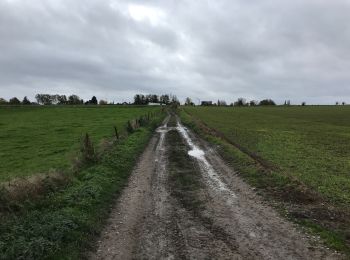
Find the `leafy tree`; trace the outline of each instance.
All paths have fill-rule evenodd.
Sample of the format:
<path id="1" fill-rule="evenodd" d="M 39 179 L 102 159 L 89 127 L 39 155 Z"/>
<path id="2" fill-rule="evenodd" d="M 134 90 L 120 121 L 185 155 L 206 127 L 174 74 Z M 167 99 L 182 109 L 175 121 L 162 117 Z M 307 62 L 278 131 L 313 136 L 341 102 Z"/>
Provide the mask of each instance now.
<path id="1" fill-rule="evenodd" d="M 159 100 L 157 95 L 153 94 L 149 94 L 145 96 L 143 104 L 144 102 L 144 104 L 153 103 L 159 103 Z"/>
<path id="2" fill-rule="evenodd" d="M 81 104 L 83 103 L 79 96 L 75 95 L 70 95 L 68 98 L 68 104 L 72 105 L 76 105 Z"/>
<path id="3" fill-rule="evenodd" d="M 135 105 L 139 105 L 141 102 L 140 94 L 136 94 L 134 97 L 134 103 Z"/>
<path id="4" fill-rule="evenodd" d="M 141 104 L 144 105 L 148 104 L 148 100 L 147 96 L 141 95 Z"/>
<path id="5" fill-rule="evenodd" d="M 153 94 L 152 93 L 150 102 L 155 103 L 159 103 L 159 100 L 157 95 Z"/>
<path id="6" fill-rule="evenodd" d="M 57 104 L 59 103 L 59 99 L 60 95 L 56 94 L 55 95 L 51 95 L 51 100 L 52 104 L 56 105 Z"/>
<path id="7" fill-rule="evenodd" d="M 2 98 L 0 98 L 0 105 L 4 105 L 8 103 L 6 99 Z"/>
<path id="8" fill-rule="evenodd" d="M 249 103 L 250 106 L 256 106 L 257 105 L 257 101 L 253 100 L 252 99 Z"/>
<path id="9" fill-rule="evenodd" d="M 25 105 L 31 105 L 31 103 L 29 99 L 28 99 L 26 95 L 23 99 L 22 104 Z"/>
<path id="10" fill-rule="evenodd" d="M 20 105 L 21 102 L 20 101 L 17 97 L 14 97 L 10 99 L 9 102 L 10 105 Z"/>
<path id="11" fill-rule="evenodd" d="M 96 97 L 94 96 L 93 96 L 90 103 L 96 105 L 97 105 L 98 102 Z"/>
<path id="12" fill-rule="evenodd" d="M 68 103 L 68 101 L 66 95 L 58 95 L 57 97 L 57 101 L 59 105 L 63 105 Z"/>
<path id="13" fill-rule="evenodd" d="M 44 105 L 51 105 L 53 101 L 52 95 L 48 94 L 37 94 L 35 97 L 37 101 L 37 103 Z"/>
<path id="14" fill-rule="evenodd" d="M 160 103 L 168 105 L 170 102 L 170 100 L 169 95 L 161 95 L 160 98 Z"/>
<path id="15" fill-rule="evenodd" d="M 302 102 L 302 104 L 300 105 L 305 106 L 306 104 L 306 102 Z"/>
<path id="16" fill-rule="evenodd" d="M 261 100 L 259 103 L 260 106 L 264 106 L 269 105 L 275 106 L 276 105 L 274 101 L 271 99 L 263 99 L 265 100 Z"/>
<path id="17" fill-rule="evenodd" d="M 134 105 L 142 105 L 146 104 L 147 100 L 147 98 L 142 94 L 136 94 L 134 97 Z"/>

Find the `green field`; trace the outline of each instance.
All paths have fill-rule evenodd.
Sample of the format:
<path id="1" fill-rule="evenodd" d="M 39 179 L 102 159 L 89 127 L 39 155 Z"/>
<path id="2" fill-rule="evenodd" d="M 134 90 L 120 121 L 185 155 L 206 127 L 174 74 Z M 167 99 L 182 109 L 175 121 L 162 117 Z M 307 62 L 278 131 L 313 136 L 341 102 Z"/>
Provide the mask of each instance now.
<path id="1" fill-rule="evenodd" d="M 83 133 L 89 133 L 94 143 L 98 143 L 103 137 L 111 137 L 114 133 L 114 126 L 124 130 L 127 120 L 135 118 L 153 111 L 158 111 L 160 108 L 152 107 L 130 107 L 132 106 L 120 107 L 109 106 L 101 107 L 59 107 L 0 107 L 0 181 L 7 181 L 14 177 L 23 177 L 38 173 L 45 173 L 51 169 L 65 169 L 70 165 L 73 157 L 79 146 L 79 141 Z"/>
<path id="2" fill-rule="evenodd" d="M 199 119 L 212 128 L 220 131 L 229 139 L 251 152 L 256 154 L 269 163 L 278 167 L 280 173 L 293 176 L 323 196 L 336 203 L 350 205 L 350 106 L 316 106 L 296 107 L 245 107 L 241 108 L 233 107 L 185 107 L 184 110 L 195 118 Z"/>
<path id="3" fill-rule="evenodd" d="M 99 154 L 99 160 L 85 164 L 72 174 L 68 174 L 68 181 L 61 185 L 53 185 L 49 180 L 41 183 L 39 188 L 47 192 L 32 194 L 20 200 L 10 200 L 12 194 L 0 189 L 0 259 L 87 259 L 87 253 L 96 242 L 95 237 L 100 231 L 109 212 L 111 205 L 126 184 L 137 159 L 143 151 L 155 129 L 164 119 L 165 113 L 154 113 L 149 120 L 145 120 L 141 127 L 135 129 L 112 143 L 109 147 Z M 125 129 L 126 121 L 148 113 L 160 111 L 160 108 L 148 107 L 51 107 L 19 108 L 1 108 L 1 143 L 0 148 L 2 153 L 1 160 L 2 180 L 17 176 L 22 176 L 48 170 L 53 167 L 61 168 L 69 164 L 68 155 L 76 151 L 81 133 L 89 132 L 96 143 L 103 137 L 112 137 L 114 133 L 113 125 L 117 125 L 121 129 Z"/>

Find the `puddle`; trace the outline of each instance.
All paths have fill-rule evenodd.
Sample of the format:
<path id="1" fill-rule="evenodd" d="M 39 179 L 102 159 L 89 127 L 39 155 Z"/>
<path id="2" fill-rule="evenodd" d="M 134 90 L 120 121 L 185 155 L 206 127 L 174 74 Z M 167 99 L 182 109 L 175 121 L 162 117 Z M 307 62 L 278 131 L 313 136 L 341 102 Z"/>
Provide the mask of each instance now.
<path id="1" fill-rule="evenodd" d="M 237 196 L 229 189 L 227 187 L 224 182 L 221 181 L 213 167 L 206 158 L 205 156 L 205 152 L 196 145 L 194 143 L 190 137 L 186 128 L 178 122 L 177 125 L 177 129 L 181 135 L 185 140 L 190 147 L 191 150 L 188 151 L 188 154 L 193 157 L 196 158 L 199 163 L 202 172 L 207 174 L 208 177 L 211 182 L 211 186 L 227 194 L 231 197 L 236 198 Z M 228 204 L 229 203 L 233 202 L 230 200 L 228 200 Z"/>
<path id="2" fill-rule="evenodd" d="M 237 197 L 231 190 L 227 188 L 226 184 L 221 180 L 216 172 L 213 167 L 205 157 L 205 152 L 196 145 L 190 137 L 187 129 L 183 125 L 178 122 L 176 127 L 168 127 L 166 123 L 155 130 L 160 134 L 160 139 L 157 147 L 158 155 L 160 161 L 164 161 L 164 142 L 167 132 L 174 130 L 178 131 L 182 137 L 183 137 L 190 148 L 188 152 L 189 155 L 197 159 L 201 170 L 208 178 L 209 185 L 214 189 L 219 191 L 229 196 L 226 202 L 232 204 L 232 199 Z M 157 163 L 159 161 L 156 159 Z"/>
<path id="3" fill-rule="evenodd" d="M 203 150 L 199 149 L 196 149 L 188 151 L 188 153 L 189 155 L 198 159 L 201 159 L 204 155 L 205 154 Z"/>

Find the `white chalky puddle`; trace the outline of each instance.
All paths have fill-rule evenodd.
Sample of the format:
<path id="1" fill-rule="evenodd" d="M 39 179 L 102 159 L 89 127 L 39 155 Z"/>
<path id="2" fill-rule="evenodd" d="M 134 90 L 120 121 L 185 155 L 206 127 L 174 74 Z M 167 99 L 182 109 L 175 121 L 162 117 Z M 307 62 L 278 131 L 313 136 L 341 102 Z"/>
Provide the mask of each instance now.
<path id="1" fill-rule="evenodd" d="M 227 187 L 225 183 L 221 181 L 216 172 L 205 156 L 205 152 L 196 145 L 194 143 L 190 137 L 186 128 L 178 122 L 176 127 L 168 127 L 166 123 L 160 127 L 156 130 L 160 134 L 160 138 L 159 142 L 157 146 L 157 151 L 161 153 L 158 157 L 164 156 L 163 152 L 164 150 L 164 142 L 166 133 L 172 130 L 178 131 L 188 144 L 190 148 L 188 152 L 189 155 L 197 159 L 199 163 L 201 171 L 209 177 L 209 185 L 215 189 L 219 190 L 229 196 L 227 203 L 232 204 L 232 198 L 237 198 L 236 194 L 229 189 Z M 156 158 L 156 162 L 158 161 Z"/>
<path id="2" fill-rule="evenodd" d="M 229 189 L 227 187 L 224 182 L 221 181 L 216 172 L 205 156 L 205 152 L 197 146 L 194 143 L 190 137 L 186 128 L 178 122 L 177 125 L 177 129 L 182 136 L 190 147 L 192 149 L 187 153 L 191 156 L 197 159 L 199 163 L 202 172 L 207 174 L 211 182 L 211 186 L 212 186 L 229 195 L 232 197 L 236 198 L 237 197 L 235 193 L 234 193 Z"/>
<path id="3" fill-rule="evenodd" d="M 204 155 L 205 154 L 203 150 L 197 149 L 193 150 L 188 151 L 188 153 L 189 155 L 198 159 L 202 158 Z"/>

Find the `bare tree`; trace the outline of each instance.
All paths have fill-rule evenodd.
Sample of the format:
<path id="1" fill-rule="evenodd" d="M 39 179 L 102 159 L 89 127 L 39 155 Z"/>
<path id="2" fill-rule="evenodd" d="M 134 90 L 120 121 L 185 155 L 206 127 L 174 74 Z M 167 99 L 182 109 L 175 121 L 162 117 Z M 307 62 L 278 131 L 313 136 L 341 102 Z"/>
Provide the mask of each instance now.
<path id="1" fill-rule="evenodd" d="M 227 105 L 226 101 L 222 100 L 218 100 L 217 105 L 220 106 L 227 106 Z"/>
<path id="2" fill-rule="evenodd" d="M 238 98 L 236 102 L 234 102 L 234 106 L 245 106 L 246 104 L 246 100 L 243 98 Z"/>
<path id="3" fill-rule="evenodd" d="M 194 105 L 194 104 L 191 99 L 192 98 L 187 97 L 185 101 L 185 105 L 187 106 Z"/>

